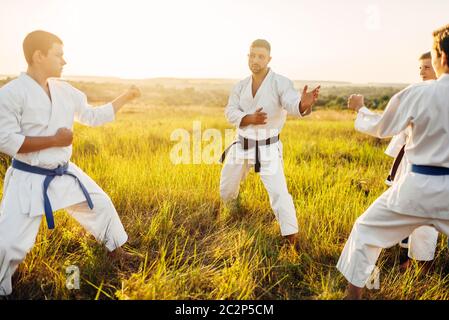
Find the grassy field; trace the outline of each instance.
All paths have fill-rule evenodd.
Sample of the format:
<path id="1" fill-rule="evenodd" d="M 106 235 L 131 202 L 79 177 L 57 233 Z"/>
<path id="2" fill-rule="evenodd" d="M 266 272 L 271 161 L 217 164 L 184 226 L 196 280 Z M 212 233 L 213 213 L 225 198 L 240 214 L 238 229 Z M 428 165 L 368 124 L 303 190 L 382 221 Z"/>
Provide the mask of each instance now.
<path id="1" fill-rule="evenodd" d="M 142 259 L 140 264 L 118 269 L 110 265 L 104 248 L 89 236 L 63 211 L 56 213 L 56 229 L 50 232 L 43 222 L 35 246 L 15 273 L 13 299 L 292 299 L 339 299 L 343 297 L 346 282 L 336 269 L 335 265 L 354 221 L 386 187 L 383 182 L 392 162 L 383 152 L 387 143 L 355 132 L 353 128 L 354 114 L 342 111 L 322 110 L 305 119 L 289 119 L 282 135 L 286 178 L 297 210 L 302 250 L 298 253 L 282 242 L 278 225 L 270 208 L 267 194 L 258 176 L 252 171 L 241 187 L 241 207 L 239 213 L 221 209 L 218 189 L 221 166 L 217 164 L 175 165 L 170 162 L 169 153 L 175 142 L 169 140 L 171 132 L 180 127 L 191 131 L 193 121 L 200 121 L 203 129 L 216 128 L 222 131 L 230 127 L 225 120 L 222 107 L 180 106 L 175 107 L 153 106 L 134 104 L 122 110 L 114 123 L 98 128 L 75 127 L 74 155 L 72 160 L 93 178 L 111 197 L 130 237 L 127 248 Z M 367 297 L 373 299 L 448 299 L 449 285 L 446 238 L 441 235 L 438 245 L 435 271 L 429 275 L 422 274 L 415 268 L 402 275 L 398 270 L 399 248 L 383 251 L 379 264 L 381 271 L 381 289 L 367 291 Z M 65 268 L 70 265 L 78 266 L 81 273 L 81 290 L 68 290 L 65 286 L 66 277 Z M 9 160 L 2 158 L 0 172 L 2 179 Z"/>

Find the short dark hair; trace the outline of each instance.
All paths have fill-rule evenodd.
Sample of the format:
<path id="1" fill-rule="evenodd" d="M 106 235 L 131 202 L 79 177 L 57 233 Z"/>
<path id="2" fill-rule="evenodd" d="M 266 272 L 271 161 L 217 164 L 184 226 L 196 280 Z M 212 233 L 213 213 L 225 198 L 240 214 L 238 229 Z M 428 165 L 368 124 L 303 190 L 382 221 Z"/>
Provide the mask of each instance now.
<path id="1" fill-rule="evenodd" d="M 449 58 L 449 24 L 433 32 L 434 42 L 434 48 L 436 51 L 438 55 L 438 57 L 440 57 L 443 51 Z"/>
<path id="2" fill-rule="evenodd" d="M 420 62 L 422 60 L 431 59 L 431 52 L 425 52 L 427 53 L 423 53 L 419 58 Z"/>
<path id="3" fill-rule="evenodd" d="M 44 31 L 40 30 L 36 30 L 28 34 L 25 38 L 23 42 L 23 49 L 26 61 L 30 66 L 33 61 L 32 57 L 36 51 L 41 51 L 45 55 L 47 55 L 49 50 L 52 48 L 53 44 L 63 44 L 62 40 L 54 34 Z"/>
<path id="4" fill-rule="evenodd" d="M 258 40 L 254 40 L 251 45 L 250 48 L 256 47 L 260 47 L 264 48 L 268 50 L 268 52 L 271 52 L 271 47 L 270 43 L 266 40 L 262 39 L 256 39 Z"/>

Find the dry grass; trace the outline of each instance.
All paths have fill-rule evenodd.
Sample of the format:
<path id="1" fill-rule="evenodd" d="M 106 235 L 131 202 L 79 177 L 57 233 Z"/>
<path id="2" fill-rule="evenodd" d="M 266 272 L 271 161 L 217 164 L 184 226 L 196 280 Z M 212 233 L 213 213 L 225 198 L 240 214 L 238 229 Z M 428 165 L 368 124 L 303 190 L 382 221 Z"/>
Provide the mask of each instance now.
<path id="1" fill-rule="evenodd" d="M 302 251 L 299 255 L 283 244 L 278 227 L 269 205 L 268 197 L 257 175 L 252 172 L 241 188 L 241 209 L 237 214 L 221 208 L 218 189 L 220 164 L 174 165 L 169 161 L 169 151 L 174 144 L 169 135 L 176 127 L 191 130 L 193 121 L 201 121 L 203 128 L 229 128 L 224 118 L 222 108 L 190 107 L 146 107 L 134 105 L 122 111 L 115 123 L 94 129 L 76 126 L 73 161 L 86 171 L 110 195 L 130 236 L 129 247 L 142 257 L 141 266 L 119 270 L 110 265 L 102 246 L 83 233 L 82 228 L 62 211 L 56 215 L 57 230 L 49 231 L 43 222 L 36 244 L 14 277 L 15 287 L 12 299 L 306 299 L 340 299 L 343 295 L 346 282 L 334 267 L 354 221 L 385 188 L 383 181 L 392 161 L 382 153 L 387 143 L 356 133 L 353 129 L 353 115 L 345 112 L 319 111 L 306 120 L 289 119 L 283 133 L 285 170 L 289 188 L 294 200 L 299 221 Z M 368 297 L 375 299 L 448 299 L 448 285 L 445 237 L 440 237 L 435 272 L 426 277 L 415 270 L 402 275 L 398 271 L 398 248 L 392 248 L 381 255 L 381 290 L 368 292 Z M 81 290 L 65 289 L 65 267 L 73 264 L 79 266 L 81 273 Z M 1 160 L 3 170 L 7 161 Z"/>

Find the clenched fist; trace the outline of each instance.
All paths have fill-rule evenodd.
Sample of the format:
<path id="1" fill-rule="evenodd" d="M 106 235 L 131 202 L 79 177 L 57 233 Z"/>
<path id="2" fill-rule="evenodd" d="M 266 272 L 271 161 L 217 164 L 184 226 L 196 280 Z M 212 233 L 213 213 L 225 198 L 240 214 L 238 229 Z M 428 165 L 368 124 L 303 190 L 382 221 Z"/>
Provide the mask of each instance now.
<path id="1" fill-rule="evenodd" d="M 262 113 L 263 108 L 258 108 L 255 113 L 244 116 L 241 121 L 240 127 L 242 127 L 250 125 L 263 125 L 267 123 L 267 113 L 263 112 Z"/>
<path id="2" fill-rule="evenodd" d="M 359 94 L 352 94 L 348 99 L 348 108 L 350 109 L 358 112 L 358 110 L 364 106 L 364 96 Z"/>
<path id="3" fill-rule="evenodd" d="M 71 145 L 73 141 L 73 133 L 70 129 L 64 128 L 59 128 L 53 138 L 55 147 L 66 147 Z"/>
<path id="4" fill-rule="evenodd" d="M 130 101 L 140 97 L 141 96 L 141 92 L 139 88 L 137 86 L 133 85 L 126 91 L 126 95 L 129 102 Z"/>

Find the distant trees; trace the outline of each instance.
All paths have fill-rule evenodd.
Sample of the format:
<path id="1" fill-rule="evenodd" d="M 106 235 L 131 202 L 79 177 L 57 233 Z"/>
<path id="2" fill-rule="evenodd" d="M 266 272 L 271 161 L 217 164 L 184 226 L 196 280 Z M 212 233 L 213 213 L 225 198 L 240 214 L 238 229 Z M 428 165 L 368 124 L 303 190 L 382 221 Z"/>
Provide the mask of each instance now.
<path id="1" fill-rule="evenodd" d="M 316 104 L 318 108 L 323 108 L 342 109 L 346 107 L 349 95 L 354 93 L 363 94 L 365 97 L 365 102 L 366 106 L 372 109 L 383 110 L 385 108 L 392 96 L 401 90 L 403 86 L 396 85 L 394 86 L 355 86 L 325 87 L 321 90 L 321 94 L 319 99 Z"/>
<path id="2" fill-rule="evenodd" d="M 184 85 L 179 85 L 179 80 L 175 86 L 169 83 L 159 84 L 153 80 L 148 82 L 144 81 L 138 84 L 142 91 L 142 97 L 140 101 L 144 104 L 150 105 L 171 106 L 193 106 L 222 107 L 226 106 L 230 89 L 229 84 L 223 81 L 223 86 L 216 85 L 219 80 L 213 80 L 215 86 L 208 86 L 206 80 L 195 84 L 186 79 Z M 396 85 L 382 87 L 378 85 L 374 86 L 355 86 L 346 85 L 342 86 L 325 86 L 321 89 L 321 93 L 316 105 L 317 108 L 321 108 L 342 109 L 346 108 L 347 99 L 350 94 L 357 93 L 365 95 L 366 106 L 372 109 L 383 110 L 393 95 L 401 90 L 403 87 Z M 109 83 L 89 82 L 80 81 L 71 83 L 89 96 L 89 100 L 93 103 L 99 103 L 111 100 L 115 97 L 117 93 L 123 91 L 129 84 L 129 82 L 119 82 Z M 13 79 L 8 78 L 0 81 L 0 87 Z"/>

